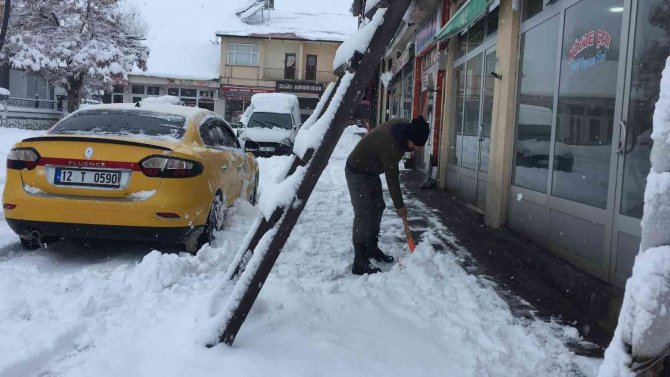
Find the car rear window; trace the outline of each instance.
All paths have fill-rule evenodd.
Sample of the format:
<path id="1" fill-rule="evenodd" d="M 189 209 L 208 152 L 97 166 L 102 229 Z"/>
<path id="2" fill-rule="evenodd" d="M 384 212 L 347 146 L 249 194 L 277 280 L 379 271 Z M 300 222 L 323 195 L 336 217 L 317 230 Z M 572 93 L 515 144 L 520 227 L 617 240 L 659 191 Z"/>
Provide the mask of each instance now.
<path id="1" fill-rule="evenodd" d="M 291 116 L 288 114 L 272 113 L 260 112 L 254 112 L 251 117 L 248 123 L 247 127 L 252 128 L 274 128 L 291 129 L 292 127 Z"/>
<path id="2" fill-rule="evenodd" d="M 49 133 L 52 134 L 110 136 L 118 136 L 175 140 L 180 140 L 185 132 L 185 117 L 148 111 L 117 111 L 97 110 L 78 113 L 64 119 L 55 126 Z"/>

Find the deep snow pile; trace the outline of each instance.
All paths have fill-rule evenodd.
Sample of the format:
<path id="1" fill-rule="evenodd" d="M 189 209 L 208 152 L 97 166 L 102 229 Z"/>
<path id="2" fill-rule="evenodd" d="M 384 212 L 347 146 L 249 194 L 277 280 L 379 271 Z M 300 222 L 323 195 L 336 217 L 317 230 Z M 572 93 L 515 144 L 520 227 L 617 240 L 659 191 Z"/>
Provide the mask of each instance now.
<path id="1" fill-rule="evenodd" d="M 183 253 L 149 252 L 143 245 L 103 244 L 90 250 L 71 242 L 59 242 L 48 249 L 30 253 L 21 252 L 16 238 L 3 222 L 0 229 L 0 376 L 162 376 L 391 376 L 593 376 L 598 362 L 573 355 L 563 344 L 577 332 L 573 328 L 513 317 L 508 307 L 491 286 L 482 285 L 476 277 L 466 273 L 454 255 L 436 253 L 428 242 L 420 242 L 414 255 L 408 255 L 400 235 L 402 224 L 391 208 L 385 214 L 380 246 L 396 256 L 403 256 L 403 269 L 395 264 L 379 275 L 357 277 L 349 274 L 353 253 L 349 244 L 352 210 L 344 177 L 344 160 L 360 136 L 346 131 L 312 197 L 232 348 L 222 345 L 209 349 L 197 344 L 198 319 L 209 307 L 211 294 L 225 272 L 249 227 L 260 216 L 255 208 L 241 202 L 231 209 L 214 248 L 205 247 L 196 257 Z M 290 157 L 261 158 L 261 190 L 281 172 Z M 5 129 L 0 129 L 0 142 L 6 144 Z M 12 131 L 8 136 L 17 139 L 24 136 Z M 0 149 L 5 154 L 8 148 L 1 144 Z"/>

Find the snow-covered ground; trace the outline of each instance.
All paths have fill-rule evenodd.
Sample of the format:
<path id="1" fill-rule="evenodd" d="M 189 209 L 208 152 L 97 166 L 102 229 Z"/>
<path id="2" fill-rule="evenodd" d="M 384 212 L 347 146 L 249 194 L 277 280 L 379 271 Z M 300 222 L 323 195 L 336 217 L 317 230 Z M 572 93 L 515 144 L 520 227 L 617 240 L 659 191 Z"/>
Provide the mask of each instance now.
<path id="1" fill-rule="evenodd" d="M 401 237 L 401 222 L 390 208 L 383 219 L 381 247 L 397 257 L 402 256 L 402 265 L 387 266 L 382 274 L 359 277 L 349 274 L 353 255 L 349 240 L 352 212 L 343 172 L 345 158 L 359 137 L 349 130 L 343 137 L 295 229 L 232 348 L 222 345 L 209 349 L 197 344 L 198 319 L 206 312 L 212 292 L 226 270 L 243 237 L 258 212 L 247 203 L 239 203 L 231 210 L 215 245 L 194 256 L 168 248 L 152 252 L 150 246 L 113 243 L 96 244 L 91 247 L 65 241 L 35 252 L 24 252 L 5 222 L 0 220 L 0 377 L 74 376 L 342 376 L 594 376 L 600 361 L 573 355 L 564 344 L 578 335 L 575 329 L 539 321 L 515 318 L 491 285 L 465 272 L 456 255 L 436 253 L 428 242 L 432 229 L 428 229 L 414 254 L 409 255 Z M 289 157 L 261 158 L 261 189 L 283 171 Z M 13 141 L 35 133 L 0 128 L 0 156 L 3 160 Z M 410 212 L 419 205 L 409 200 Z M 438 224 L 434 231 L 449 232 Z M 0 180 L 4 183 L 4 168 Z"/>

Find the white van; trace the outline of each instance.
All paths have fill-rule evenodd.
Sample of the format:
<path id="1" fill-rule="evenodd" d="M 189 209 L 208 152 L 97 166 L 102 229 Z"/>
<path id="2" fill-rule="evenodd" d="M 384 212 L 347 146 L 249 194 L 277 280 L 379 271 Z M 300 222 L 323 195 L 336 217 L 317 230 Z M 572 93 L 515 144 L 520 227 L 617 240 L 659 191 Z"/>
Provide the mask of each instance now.
<path id="1" fill-rule="evenodd" d="M 240 119 L 240 127 L 237 134 L 241 140 L 251 140 L 258 143 L 258 152 L 254 152 L 258 156 L 268 156 L 278 154 L 291 154 L 296 135 L 301 125 L 301 119 L 298 98 L 294 94 L 275 93 L 252 95 L 251 102 Z"/>

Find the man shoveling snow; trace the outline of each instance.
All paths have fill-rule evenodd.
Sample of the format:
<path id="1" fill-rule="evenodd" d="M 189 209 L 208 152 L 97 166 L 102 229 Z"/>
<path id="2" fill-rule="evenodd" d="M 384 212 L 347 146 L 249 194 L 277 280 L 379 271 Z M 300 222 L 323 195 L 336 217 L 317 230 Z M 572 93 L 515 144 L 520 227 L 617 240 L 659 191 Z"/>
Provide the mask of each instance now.
<path id="1" fill-rule="evenodd" d="M 378 246 L 378 239 L 382 215 L 385 207 L 379 175 L 385 174 L 390 195 L 398 215 L 406 217 L 407 211 L 404 205 L 399 179 L 399 171 L 398 164 L 405 153 L 414 151 L 416 147 L 424 146 L 429 136 L 429 126 L 422 116 L 409 122 L 401 119 L 392 120 L 377 127 L 363 137 L 348 157 L 345 170 L 347 183 L 354 211 L 353 232 L 352 238 L 355 255 L 351 273 L 358 275 L 377 273 L 381 270 L 372 266 L 369 259 L 374 259 L 380 262 L 392 263 L 395 259 L 381 251 Z"/>

